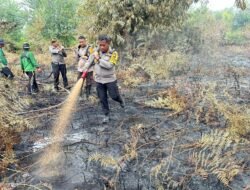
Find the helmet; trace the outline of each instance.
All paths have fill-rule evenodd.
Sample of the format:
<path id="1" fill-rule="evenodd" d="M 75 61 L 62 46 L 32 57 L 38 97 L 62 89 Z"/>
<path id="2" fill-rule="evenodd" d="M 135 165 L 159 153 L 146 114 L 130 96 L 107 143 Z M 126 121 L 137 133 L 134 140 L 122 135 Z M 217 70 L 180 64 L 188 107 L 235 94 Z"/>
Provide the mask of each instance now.
<path id="1" fill-rule="evenodd" d="M 24 43 L 23 45 L 23 49 L 30 49 L 30 47 L 29 43 Z"/>

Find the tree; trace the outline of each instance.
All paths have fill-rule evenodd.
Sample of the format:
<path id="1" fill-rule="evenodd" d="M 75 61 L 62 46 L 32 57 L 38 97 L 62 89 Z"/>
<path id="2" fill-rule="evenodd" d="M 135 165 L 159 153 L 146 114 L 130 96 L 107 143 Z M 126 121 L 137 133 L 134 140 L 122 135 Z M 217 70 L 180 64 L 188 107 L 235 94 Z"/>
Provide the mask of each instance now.
<path id="1" fill-rule="evenodd" d="M 26 15 L 23 10 L 22 10 L 20 5 L 13 0 L 8 1 L 2 0 L 0 0 L 0 5 L 1 3 L 0 10 L 0 36 L 1 36 L 8 39 L 12 41 L 19 41 L 22 36 L 22 32 L 21 32 L 25 24 L 26 20 Z"/>
<path id="2" fill-rule="evenodd" d="M 98 33 L 108 33 L 113 39 L 114 45 L 119 47 L 123 46 L 131 50 L 137 47 L 138 41 L 141 42 L 142 36 L 146 41 L 163 32 L 171 31 L 181 25 L 186 16 L 187 11 L 192 3 L 199 1 L 197 0 L 181 0 L 183 1 L 175 0 L 87 0 L 89 1 L 84 1 L 78 10 L 78 17 L 82 17 L 82 22 L 78 30 L 90 34 L 93 39 Z M 240 0 L 236 0 L 238 7 L 245 8 L 245 1 Z"/>
<path id="3" fill-rule="evenodd" d="M 28 34 L 31 34 L 35 38 L 42 38 L 48 40 L 55 38 L 61 40 L 66 46 L 72 44 L 70 43 L 74 40 L 75 30 L 78 23 L 78 20 L 76 16 L 76 12 L 78 4 L 78 0 L 69 0 L 71 1 L 65 0 L 26 0 L 25 3 L 26 8 L 29 10 L 30 14 L 29 21 Z M 33 35 L 41 35 L 39 36 L 35 36 Z"/>
<path id="4" fill-rule="evenodd" d="M 83 22 L 83 25 L 88 27 L 87 30 L 90 30 L 94 33 L 98 33 L 102 32 L 109 33 L 113 38 L 115 45 L 121 45 L 126 44 L 125 41 L 128 37 L 132 37 L 132 41 L 136 39 L 140 33 L 149 34 L 148 32 L 153 32 L 158 29 L 162 29 L 166 30 L 172 27 L 181 22 L 186 11 L 192 3 L 192 0 L 179 1 L 175 0 L 110 0 L 106 1 L 102 0 L 90 0 L 84 2 L 79 12 L 79 14 L 86 18 Z M 92 18 L 91 24 L 87 23 L 89 20 L 89 18 Z M 97 15 L 96 16 L 93 20 L 93 15 Z"/>

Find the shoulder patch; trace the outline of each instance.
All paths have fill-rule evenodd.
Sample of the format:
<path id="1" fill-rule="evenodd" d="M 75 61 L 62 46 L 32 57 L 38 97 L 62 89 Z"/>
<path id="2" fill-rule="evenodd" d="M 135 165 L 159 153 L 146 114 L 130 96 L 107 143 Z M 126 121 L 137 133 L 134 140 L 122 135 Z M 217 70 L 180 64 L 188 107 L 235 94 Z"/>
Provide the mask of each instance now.
<path id="1" fill-rule="evenodd" d="M 91 47 L 89 47 L 89 54 L 92 54 L 94 51 L 95 50 Z"/>
<path id="2" fill-rule="evenodd" d="M 118 57 L 119 59 L 117 51 L 113 51 L 115 52 L 112 52 L 111 56 L 110 61 L 112 64 L 116 65 L 118 61 Z"/>

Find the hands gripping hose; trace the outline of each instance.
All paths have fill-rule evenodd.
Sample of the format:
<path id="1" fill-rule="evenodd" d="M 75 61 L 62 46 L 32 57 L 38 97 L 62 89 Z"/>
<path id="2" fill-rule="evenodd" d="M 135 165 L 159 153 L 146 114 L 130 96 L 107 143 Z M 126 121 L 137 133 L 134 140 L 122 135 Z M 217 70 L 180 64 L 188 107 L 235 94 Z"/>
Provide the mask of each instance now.
<path id="1" fill-rule="evenodd" d="M 81 78 L 85 79 L 87 76 L 88 71 L 84 71 L 81 77 Z"/>

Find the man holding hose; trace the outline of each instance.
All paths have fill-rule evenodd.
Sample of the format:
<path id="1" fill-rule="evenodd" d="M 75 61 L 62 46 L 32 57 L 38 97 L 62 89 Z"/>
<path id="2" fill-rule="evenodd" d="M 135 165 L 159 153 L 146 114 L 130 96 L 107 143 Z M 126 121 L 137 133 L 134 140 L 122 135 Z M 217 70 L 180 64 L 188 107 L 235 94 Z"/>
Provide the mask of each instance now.
<path id="1" fill-rule="evenodd" d="M 83 73 L 83 70 L 86 63 L 89 57 L 93 52 L 94 51 L 92 47 L 86 43 L 88 42 L 84 36 L 80 36 L 78 39 L 79 41 L 79 45 L 75 53 L 76 53 L 76 61 L 78 64 L 78 74 L 77 79 L 80 79 Z M 93 70 L 94 69 L 90 68 L 88 69 L 88 73 L 86 77 L 86 82 L 85 89 L 86 99 L 88 99 L 91 93 L 91 87 L 93 83 Z M 81 94 L 82 96 L 82 93 Z"/>
<path id="2" fill-rule="evenodd" d="M 117 84 L 117 79 L 115 73 L 115 67 L 118 61 L 118 53 L 110 47 L 111 39 L 106 35 L 100 35 L 98 38 L 98 46 L 99 46 L 95 52 L 90 56 L 84 68 L 84 71 L 82 77 L 85 78 L 87 74 L 89 68 L 93 65 L 94 65 L 94 74 L 95 72 L 94 78 L 97 88 L 97 93 L 101 103 L 104 115 L 103 123 L 105 123 L 109 122 L 110 118 L 110 111 L 108 99 L 108 94 L 114 100 L 118 102 L 119 102 L 121 107 L 124 108 L 125 106 L 124 102 L 120 95 Z"/>

